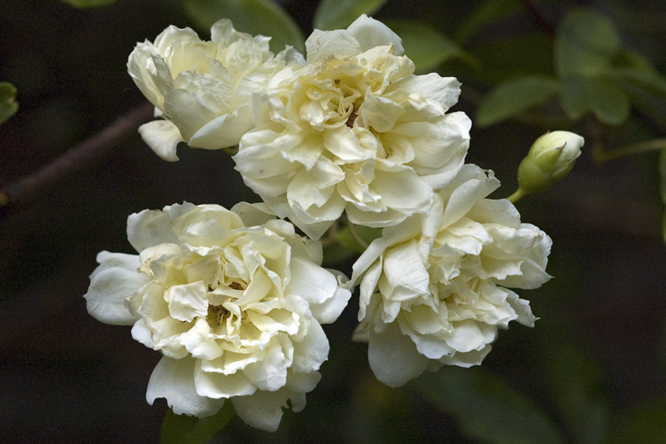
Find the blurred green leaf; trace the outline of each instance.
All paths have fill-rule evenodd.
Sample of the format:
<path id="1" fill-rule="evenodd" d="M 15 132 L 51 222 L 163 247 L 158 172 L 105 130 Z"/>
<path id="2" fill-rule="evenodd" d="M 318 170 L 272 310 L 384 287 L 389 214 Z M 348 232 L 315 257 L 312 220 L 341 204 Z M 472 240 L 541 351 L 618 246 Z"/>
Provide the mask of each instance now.
<path id="1" fill-rule="evenodd" d="M 630 97 L 632 102 L 638 108 L 655 120 L 659 125 L 666 126 L 666 78 L 655 70 L 650 67 L 643 67 L 637 68 L 620 68 L 610 71 L 608 76 L 613 82 L 624 90 Z"/>
<path id="2" fill-rule="evenodd" d="M 653 70 L 637 68 L 618 68 L 609 72 L 609 77 L 616 80 L 622 80 L 633 84 L 647 91 L 664 99 L 666 99 L 666 77 Z"/>
<path id="3" fill-rule="evenodd" d="M 500 82 L 512 80 L 527 75 L 533 75 L 556 76 L 553 67 L 553 58 L 552 39 L 542 33 L 531 32 L 518 36 L 508 36 L 483 42 L 471 50 L 481 62 L 483 69 L 476 71 L 470 71 L 467 76 L 472 76 L 474 80 L 487 85 L 495 85 Z"/>
<path id="4" fill-rule="evenodd" d="M 112 4 L 116 2 L 116 0 L 61 0 L 61 1 L 70 5 L 77 8 L 90 8 L 104 6 Z"/>
<path id="5" fill-rule="evenodd" d="M 170 408 L 167 412 L 161 429 L 160 444 L 203 444 L 211 440 L 235 415 L 231 402 L 227 401 L 217 414 L 206 418 L 198 418 L 186 415 L 176 415 Z"/>
<path id="6" fill-rule="evenodd" d="M 609 405 L 604 395 L 601 373 L 597 366 L 583 350 L 558 341 L 557 347 L 548 346 L 548 353 L 544 353 L 544 366 L 552 391 L 553 397 L 560 411 L 577 443 L 584 444 L 599 444 L 603 443 L 607 434 L 609 422 Z"/>
<path id="7" fill-rule="evenodd" d="M 303 34 L 295 21 L 277 4 L 272 0 L 180 0 L 186 13 L 202 31 L 208 32 L 213 23 L 222 18 L 231 19 L 236 30 L 255 35 L 260 34 L 271 37 L 271 50 L 276 53 L 284 50 L 285 45 L 291 45 L 301 52 L 305 50 Z"/>
<path id="8" fill-rule="evenodd" d="M 506 382 L 497 376 L 480 367 L 466 369 L 462 368 L 445 366 L 436 373 L 425 373 L 413 383 L 423 396 L 430 400 L 442 410 L 455 417 L 466 436 L 484 443 L 495 444 L 563 444 L 565 440 L 553 422 L 529 399 L 514 389 Z"/>
<path id="9" fill-rule="evenodd" d="M 322 0 L 319 4 L 315 13 L 314 22 L 314 28 L 322 30 L 342 29 L 348 26 L 362 14 L 372 15 L 385 4 L 387 0 Z"/>
<path id="10" fill-rule="evenodd" d="M 604 72 L 606 67 L 610 66 L 613 59 L 620 50 L 620 38 L 611 21 L 606 17 L 591 9 L 578 9 L 567 14 L 558 32 L 555 44 L 555 65 L 561 76 L 576 75 L 595 76 Z"/>
<path id="11" fill-rule="evenodd" d="M 483 99 L 479 105 L 475 121 L 481 127 L 491 125 L 516 116 L 533 107 L 547 102 L 559 89 L 559 84 L 557 80 L 549 77 L 539 76 L 526 76 L 509 82 L 501 83 L 487 95 Z"/>
<path id="12" fill-rule="evenodd" d="M 0 82 L 0 124 L 4 123 L 12 116 L 17 112 L 19 105 L 16 101 L 17 90 L 11 83 L 7 82 Z"/>
<path id="13" fill-rule="evenodd" d="M 478 7 L 474 11 L 460 27 L 455 35 L 455 40 L 462 44 L 470 39 L 478 30 L 484 26 L 502 19 L 522 6 L 520 0 L 489 0 L 484 2 Z"/>
<path id="14" fill-rule="evenodd" d="M 622 123 L 629 117 L 630 107 L 630 102 L 628 94 L 609 80 L 599 77 L 588 77 L 572 75 L 563 78 L 561 82 L 561 97 L 563 107 L 568 117 L 575 120 L 581 117 L 588 112 L 593 112 L 601 122 L 613 125 L 618 125 Z"/>
<path id="15" fill-rule="evenodd" d="M 417 72 L 423 72 L 430 71 L 451 58 L 459 58 L 473 64 L 479 63 L 470 55 L 463 51 L 461 47 L 427 23 L 419 21 L 405 20 L 394 20 L 385 22 L 389 27 L 401 37 L 405 53 L 415 64 Z"/>
<path id="16" fill-rule="evenodd" d="M 666 443 L 666 398 L 660 398 L 658 399 L 644 401 L 629 412 L 621 412 L 621 416 L 614 423 L 614 427 L 607 442 L 610 444 L 639 444 Z"/>

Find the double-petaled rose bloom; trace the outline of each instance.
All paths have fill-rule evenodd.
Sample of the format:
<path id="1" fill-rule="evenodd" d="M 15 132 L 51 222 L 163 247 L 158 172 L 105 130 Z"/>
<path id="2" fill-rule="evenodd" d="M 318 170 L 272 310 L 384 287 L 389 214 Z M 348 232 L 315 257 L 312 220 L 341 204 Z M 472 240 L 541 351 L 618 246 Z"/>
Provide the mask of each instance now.
<path id="1" fill-rule="evenodd" d="M 433 190 L 444 186 L 462 166 L 469 142 L 470 119 L 462 112 L 446 113 L 460 95 L 460 83 L 454 78 L 443 78 L 436 74 L 415 76 L 413 63 L 404 55 L 399 37 L 383 24 L 363 15 L 345 30 L 315 31 L 306 41 L 307 63 L 304 67 L 294 64 L 276 74 L 269 82 L 265 90 L 254 95 L 252 104 L 255 128 L 240 139 L 239 153 L 233 157 L 245 182 L 281 217 L 288 217 L 308 235 L 317 239 L 344 211 L 353 223 L 373 227 L 383 227 L 397 224 L 412 214 L 428 212 L 433 199 Z"/>
<path id="2" fill-rule="evenodd" d="M 146 143 L 163 159 L 171 161 L 178 160 L 176 149 L 178 143 L 183 141 L 193 148 L 216 149 L 236 146 L 243 134 L 253 128 L 250 105 L 251 97 L 253 93 L 264 89 L 268 81 L 277 71 L 292 63 L 303 63 L 302 55 L 289 47 L 276 56 L 269 50 L 269 38 L 260 35 L 255 37 L 235 31 L 230 20 L 224 19 L 215 23 L 211 29 L 211 41 L 202 41 L 192 29 L 170 26 L 157 36 L 154 43 L 147 41 L 138 44 L 129 57 L 128 70 L 135 83 L 146 97 L 156 108 L 156 115 L 164 118 L 142 125 L 139 131 Z"/>
<path id="3" fill-rule="evenodd" d="M 98 255 L 99 265 L 92 275 L 90 287 L 86 295 L 88 311 L 101 322 L 131 326 L 134 339 L 164 354 L 148 382 L 147 399 L 165 398 L 175 413 L 203 417 L 215 414 L 227 399 L 231 400 L 237 413 L 249 424 L 265 430 L 277 430 L 284 406 L 299 412 L 305 405 L 305 394 L 313 390 L 320 378 L 318 370 L 328 356 L 329 344 L 320 324 L 335 321 L 349 300 L 350 292 L 338 285 L 337 276 L 319 266 L 322 259 L 321 245 L 295 234 L 293 225 L 276 218 L 260 205 L 238 204 L 230 211 L 215 205 L 186 204 L 167 207 L 162 211 L 143 211 L 128 218 L 128 239 L 139 255 L 103 252 Z"/>
<path id="4" fill-rule="evenodd" d="M 532 327 L 535 320 L 528 303 L 507 287 L 532 289 L 540 286 L 550 278 L 545 269 L 551 245 L 551 239 L 534 225 L 521 223 L 519 213 L 507 199 L 495 200 L 485 198 L 500 185 L 493 175 L 469 163 L 460 172 L 453 181 L 436 193 L 431 212 L 423 216 L 414 216 L 397 226 L 384 229 L 383 237 L 374 241 L 354 265 L 353 284 L 360 282 L 359 325 L 354 336 L 355 340 L 369 342 L 369 359 L 371 368 L 379 380 L 390 386 L 401 386 L 427 369 L 435 370 L 444 365 L 470 366 L 480 364 L 490 350 L 500 328 L 507 328 L 509 322 L 513 320 Z"/>

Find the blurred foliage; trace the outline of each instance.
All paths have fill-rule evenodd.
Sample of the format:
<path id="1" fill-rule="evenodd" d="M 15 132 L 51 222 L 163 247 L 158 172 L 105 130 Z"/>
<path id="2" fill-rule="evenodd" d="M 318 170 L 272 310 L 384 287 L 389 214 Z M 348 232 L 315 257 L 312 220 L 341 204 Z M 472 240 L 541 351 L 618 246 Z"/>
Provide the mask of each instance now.
<path id="1" fill-rule="evenodd" d="M 294 47 L 299 51 L 304 51 L 304 39 L 299 27 L 291 17 L 272 0 L 181 0 L 184 9 L 199 29 L 204 32 L 208 32 L 213 23 L 222 18 L 227 18 L 231 19 L 236 30 L 255 35 L 260 34 L 271 37 L 270 47 L 273 52 L 281 52 L 287 44 Z"/>
<path id="2" fill-rule="evenodd" d="M 426 73 L 431 71 L 446 62 L 455 59 L 462 61 L 472 66 L 478 66 L 478 62 L 474 57 L 467 53 L 454 41 L 441 33 L 434 27 L 426 23 L 414 20 L 387 20 L 386 24 L 401 37 L 405 52 L 414 63 L 417 73 Z"/>
<path id="3" fill-rule="evenodd" d="M 318 6 L 314 18 L 314 27 L 317 29 L 328 30 L 345 28 L 363 14 L 372 15 L 388 0 L 322 0 Z"/>
<path id="4" fill-rule="evenodd" d="M 18 111 L 19 104 L 16 101 L 17 90 L 11 83 L 5 82 L 0 82 L 0 124 L 5 122 Z"/>
<path id="5" fill-rule="evenodd" d="M 324 431 L 342 442 L 446 442 L 501 443 L 666 443 L 666 399 L 663 392 L 663 374 L 651 375 L 648 384 L 615 372 L 615 387 L 605 383 L 616 370 L 606 362 L 621 353 L 614 349 L 606 355 L 569 335 L 595 334 L 594 320 L 617 315 L 619 324 L 601 324 L 598 343 L 615 341 L 623 325 L 663 325 L 663 302 L 646 299 L 658 294 L 662 277 L 652 276 L 650 282 L 635 282 L 622 274 L 642 267 L 625 258 L 662 257 L 662 251 L 652 247 L 653 233 L 622 232 L 617 227 L 633 226 L 646 212 L 632 218 L 634 208 L 654 210 L 660 201 L 666 206 L 666 62 L 664 18 L 662 5 L 639 1 L 628 6 L 620 0 L 594 2 L 595 8 L 549 1 L 491 0 L 463 3 L 451 1 L 321 0 L 315 8 L 311 0 L 181 0 L 177 2 L 150 2 L 138 13 L 155 15 L 156 33 L 178 19 L 206 34 L 217 19 L 229 17 L 239 31 L 272 36 L 271 49 L 278 53 L 287 43 L 302 51 L 311 26 L 322 29 L 344 28 L 362 13 L 375 14 L 402 36 L 406 55 L 413 59 L 419 72 L 435 70 L 444 76 L 456 75 L 463 83 L 461 109 L 475 116 L 471 146 L 497 156 L 484 167 L 514 169 L 533 137 L 553 128 L 576 131 L 586 138 L 582 173 L 597 172 L 612 185 L 603 188 L 581 173 L 567 191 L 529 200 L 520 208 L 527 220 L 547 224 L 570 243 L 555 247 L 551 260 L 565 269 L 557 275 L 558 293 L 545 290 L 532 297 L 543 324 L 559 316 L 583 321 L 545 342 L 539 329 L 504 332 L 483 367 L 470 369 L 448 368 L 424 375 L 405 389 L 388 389 L 364 374 L 366 346 L 348 342 L 356 321 L 353 304 L 338 325 L 326 326 L 332 342 L 331 359 L 322 367 L 322 383 L 308 398 L 308 408 L 295 415 L 287 412 L 279 431 L 272 435 L 251 430 L 234 416 L 230 402 L 216 416 L 199 420 L 168 412 L 162 427 L 162 442 L 203 443 L 215 435 L 224 442 L 306 442 Z M 3 250 L 3 279 L 20 276 L 2 296 L 8 301 L 34 280 L 42 291 L 53 283 L 38 280 L 62 274 L 60 255 L 86 232 L 94 251 L 101 241 L 85 230 L 118 231 L 110 250 L 127 248 L 118 215 L 171 202 L 198 187 L 205 190 L 198 199 L 241 194 L 222 185 L 212 186 L 210 177 L 231 176 L 233 168 L 206 153 L 186 151 L 179 166 L 157 165 L 148 149 L 140 151 L 135 140 L 129 153 L 117 154 L 101 166 L 99 184 L 78 176 L 59 200 L 46 201 L 43 207 L 50 210 L 39 225 L 32 219 L 15 224 L 17 250 Z M 121 92 L 125 104 L 140 99 L 130 82 L 99 86 L 105 72 L 122 71 L 122 66 L 99 66 L 100 54 L 90 54 L 96 64 L 83 87 L 74 79 L 75 87 Z M 363 250 L 348 227 L 342 227 L 325 251 L 328 265 L 343 264 Z M 0 85 L 0 124 L 17 112 L 16 89 L 4 81 Z M 134 41 L 154 37 L 152 33 L 108 44 L 109 51 L 121 45 L 125 60 Z M 89 214 L 101 195 L 113 209 L 95 219 Z M 48 155 L 41 152 L 34 156 L 15 155 L 26 171 Z M 79 8 L 112 4 L 113 0 L 62 0 Z M 76 202 L 83 202 L 75 227 L 62 218 Z M 53 114 L 40 114 L 54 102 L 35 108 L 33 118 L 40 123 L 52 121 Z M 378 233 L 358 226 L 358 236 L 368 244 Z M 86 263 L 75 268 L 82 283 L 93 265 Z M 617 165 L 640 171 L 632 176 L 615 175 Z M 649 348 L 651 344 L 628 337 L 630 348 Z M 41 254 L 36 262 L 22 252 L 29 249 Z M 47 95 L 49 84 L 33 95 L 40 100 Z M 127 176 L 108 179 L 114 168 Z M 51 311 L 31 308 L 31 317 Z M 643 294 L 634 288 L 651 288 L 654 294 Z M 96 343 L 89 354 L 100 360 Z M 146 387 L 143 378 L 129 388 Z M 92 100 L 89 109 L 105 109 Z M 610 221 L 603 219 L 604 212 L 617 216 Z M 72 62 L 77 70 L 86 56 Z M 59 63 L 72 59 L 64 51 Z M 666 214 L 661 221 L 666 241 Z M 121 1 L 109 8 L 129 7 Z M 590 300 L 602 292 L 606 300 Z M 632 369 L 646 363 L 627 362 Z M 184 192 L 169 196 L 164 189 Z M 119 391 L 109 385 L 104 394 Z"/>
<path id="6" fill-rule="evenodd" d="M 537 405 L 497 376 L 481 367 L 467 369 L 463 368 L 445 366 L 435 374 L 427 373 L 418 378 L 414 385 L 422 394 L 439 408 L 455 417 L 467 436 L 488 444 L 562 444 L 566 442 L 555 425 Z"/>

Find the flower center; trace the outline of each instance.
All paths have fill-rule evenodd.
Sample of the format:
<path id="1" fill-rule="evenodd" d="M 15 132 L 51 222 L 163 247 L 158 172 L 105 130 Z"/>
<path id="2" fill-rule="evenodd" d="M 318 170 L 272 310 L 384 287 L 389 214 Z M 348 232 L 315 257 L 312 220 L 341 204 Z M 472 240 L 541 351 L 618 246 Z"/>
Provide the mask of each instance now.
<path id="1" fill-rule="evenodd" d="M 357 117 L 357 114 L 353 112 L 352 112 L 348 118 L 346 122 L 346 124 L 349 128 L 353 128 L 354 123 Z"/>
<path id="2" fill-rule="evenodd" d="M 219 326 L 222 321 L 229 313 L 229 311 L 221 305 L 208 305 L 207 321 L 211 322 L 215 322 Z"/>

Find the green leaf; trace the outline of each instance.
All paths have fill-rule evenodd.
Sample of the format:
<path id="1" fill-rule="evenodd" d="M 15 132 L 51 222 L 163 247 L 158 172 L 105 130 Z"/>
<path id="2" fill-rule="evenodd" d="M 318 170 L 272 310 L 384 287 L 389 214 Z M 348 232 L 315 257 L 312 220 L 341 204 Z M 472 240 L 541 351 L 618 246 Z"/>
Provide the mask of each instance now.
<path id="1" fill-rule="evenodd" d="M 184 10 L 200 30 L 208 32 L 213 23 L 222 18 L 227 18 L 231 20 L 236 30 L 255 35 L 261 34 L 272 38 L 270 46 L 273 52 L 281 52 L 287 44 L 293 46 L 303 53 L 305 49 L 302 32 L 294 20 L 277 4 L 272 0 L 181 0 Z"/>
<path id="2" fill-rule="evenodd" d="M 588 112 L 593 112 L 599 121 L 612 125 L 618 125 L 622 123 L 629 117 L 630 107 L 630 102 L 628 94 L 609 80 L 601 77 L 588 77 L 573 75 L 562 78 L 561 86 L 561 97 L 563 107 L 569 118 L 576 120 Z"/>
<path id="3" fill-rule="evenodd" d="M 462 44 L 470 39 L 478 30 L 484 26 L 502 19 L 515 11 L 521 7 L 521 2 L 518 0 L 488 0 L 475 9 L 473 13 L 469 15 L 468 19 L 459 27 L 454 39 Z"/>
<path id="4" fill-rule="evenodd" d="M 17 112 L 19 105 L 16 101 L 17 90 L 11 83 L 7 82 L 0 82 L 0 124 L 4 123 L 12 116 Z"/>
<path id="5" fill-rule="evenodd" d="M 473 76 L 475 81 L 487 85 L 495 85 L 501 82 L 511 80 L 528 75 L 556 76 L 553 67 L 553 55 L 552 40 L 546 34 L 535 32 L 530 32 L 516 36 L 507 36 L 482 42 L 474 47 L 474 54 L 480 60 L 484 69 L 468 72 L 468 76 Z"/>
<path id="6" fill-rule="evenodd" d="M 413 383 L 420 393 L 443 411 L 453 415 L 466 436 L 484 443 L 495 444 L 564 444 L 565 440 L 555 425 L 533 402 L 514 389 L 506 382 L 497 376 L 480 367 L 471 368 L 445 367 L 436 373 L 425 373 Z"/>
<path id="7" fill-rule="evenodd" d="M 609 423 L 609 406 L 603 392 L 602 374 L 596 365 L 584 351 L 559 341 L 556 346 L 548 347 L 548 354 L 544 353 L 544 367 L 552 390 L 553 398 L 577 443 L 584 444 L 602 444 L 605 440 Z"/>
<path id="8" fill-rule="evenodd" d="M 660 124 L 666 127 L 666 78 L 658 72 L 650 67 L 635 67 L 631 68 L 620 68 L 609 71 L 608 76 L 613 82 L 624 90 L 630 97 L 633 104 Z"/>
<path id="9" fill-rule="evenodd" d="M 70 5 L 77 8 L 91 8 L 109 5 L 115 3 L 117 0 L 61 0 L 61 1 Z"/>
<path id="10" fill-rule="evenodd" d="M 385 24 L 401 37 L 405 53 L 415 64 L 417 72 L 425 72 L 430 71 L 451 58 L 459 58 L 473 64 L 479 63 L 470 55 L 463 51 L 461 47 L 452 40 L 440 33 L 437 29 L 426 23 L 420 21 L 404 20 L 387 21 Z"/>
<path id="11" fill-rule="evenodd" d="M 594 76 L 604 72 L 621 49 L 619 36 L 612 22 L 606 17 L 593 10 L 585 9 L 579 9 L 571 12 L 566 16 L 558 32 L 555 44 L 555 65 L 561 76 L 576 75 Z"/>
<path id="12" fill-rule="evenodd" d="M 480 103 L 475 121 L 481 127 L 491 125 L 516 116 L 529 109 L 547 102 L 559 89 L 559 84 L 557 80 L 549 77 L 539 76 L 527 76 L 508 82 L 502 83 L 489 93 Z"/>
<path id="13" fill-rule="evenodd" d="M 319 4 L 314 16 L 314 28 L 322 30 L 342 29 L 348 26 L 362 14 L 372 15 L 385 4 L 387 0 L 322 0 Z"/>
<path id="14" fill-rule="evenodd" d="M 204 444 L 211 440 L 235 415 L 231 402 L 227 401 L 217 414 L 210 417 L 200 419 L 195 417 L 184 415 L 176 415 L 170 408 L 167 412 L 161 429 L 160 444 Z"/>

